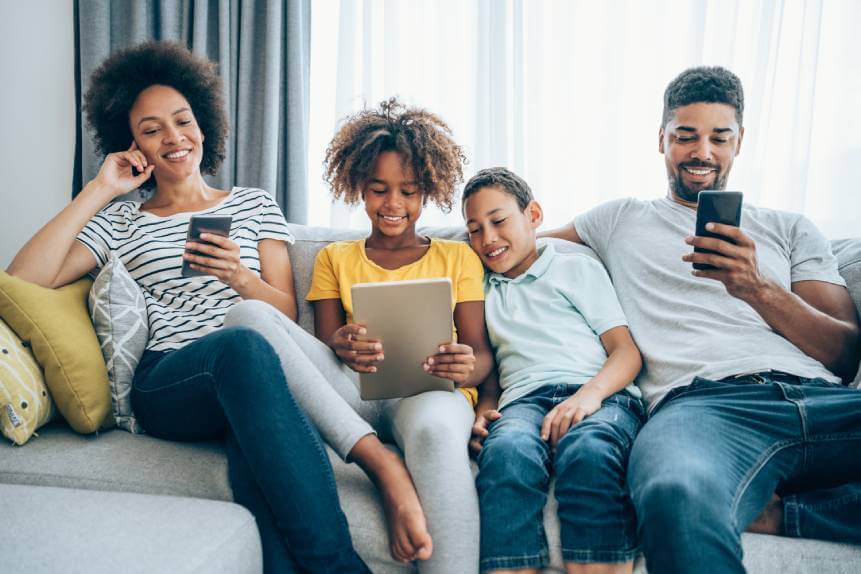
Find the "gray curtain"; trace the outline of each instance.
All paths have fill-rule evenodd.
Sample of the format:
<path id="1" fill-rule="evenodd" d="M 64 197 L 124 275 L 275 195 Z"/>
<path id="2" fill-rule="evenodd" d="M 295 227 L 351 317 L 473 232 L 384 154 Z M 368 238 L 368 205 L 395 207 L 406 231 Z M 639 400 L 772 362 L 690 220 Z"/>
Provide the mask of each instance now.
<path id="1" fill-rule="evenodd" d="M 227 144 L 227 158 L 217 174 L 206 179 L 214 187 L 229 189 L 234 185 L 261 187 L 275 197 L 290 222 L 305 223 L 307 211 L 306 173 L 309 110 L 310 26 L 310 0 L 76 0 L 77 100 L 79 113 L 92 71 L 112 52 L 149 40 L 170 40 L 183 42 L 195 53 L 217 62 L 223 79 L 231 129 Z M 101 161 L 97 156 L 81 115 L 79 122 L 73 194 L 97 174 Z"/>

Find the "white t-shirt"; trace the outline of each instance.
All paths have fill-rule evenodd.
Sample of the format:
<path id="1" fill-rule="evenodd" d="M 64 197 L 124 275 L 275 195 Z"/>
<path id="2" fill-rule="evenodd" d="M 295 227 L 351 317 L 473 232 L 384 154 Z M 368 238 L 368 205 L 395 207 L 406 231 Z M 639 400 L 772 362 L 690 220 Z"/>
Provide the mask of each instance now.
<path id="1" fill-rule="evenodd" d="M 840 382 L 823 364 L 806 355 L 788 340 L 774 331 L 752 307 L 727 293 L 721 282 L 692 276 L 692 264 L 683 261 L 681 256 L 693 250 L 683 239 L 694 234 L 696 215 L 694 210 L 665 198 L 648 201 L 625 199 L 608 202 L 576 217 L 575 227 L 578 234 L 602 259 L 611 277 L 634 338 L 644 357 L 644 366 L 637 383 L 651 409 L 673 388 L 689 384 L 695 376 L 716 380 L 735 375 L 768 370 L 784 371 L 799 376 Z M 760 271 L 789 291 L 793 282 L 812 280 L 844 285 L 828 242 L 810 221 L 798 214 L 745 206 L 740 228 L 755 241 Z"/>
<path id="2" fill-rule="evenodd" d="M 258 242 L 266 238 L 292 243 L 293 239 L 280 208 L 267 192 L 252 188 L 234 188 L 222 202 L 215 206 L 199 212 L 186 212 L 164 217 L 140 211 L 140 202 L 117 201 L 104 208 L 89 221 L 76 238 L 95 255 L 99 267 L 104 266 L 112 255 L 118 257 L 143 291 L 149 321 L 150 335 L 147 350 L 164 351 L 180 348 L 220 327 L 228 308 L 243 299 L 234 290 L 212 276 L 185 278 L 181 276 L 182 261 L 190 217 L 196 214 L 233 215 L 230 238 L 239 245 L 241 262 L 254 273 L 260 274 Z"/>

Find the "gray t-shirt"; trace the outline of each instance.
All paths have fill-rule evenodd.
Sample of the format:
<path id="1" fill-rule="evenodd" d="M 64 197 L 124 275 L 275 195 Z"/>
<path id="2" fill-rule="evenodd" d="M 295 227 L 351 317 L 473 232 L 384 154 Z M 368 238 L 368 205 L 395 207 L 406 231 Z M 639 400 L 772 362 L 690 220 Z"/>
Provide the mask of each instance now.
<path id="1" fill-rule="evenodd" d="M 695 376 L 716 380 L 730 376 L 767 370 L 778 370 L 804 377 L 821 377 L 834 382 L 840 382 L 823 364 L 809 357 L 788 340 L 774 331 L 752 307 L 727 293 L 723 283 L 693 276 L 691 264 L 683 261 L 681 256 L 693 250 L 683 239 L 694 234 L 696 215 L 694 210 L 664 198 L 649 201 L 625 199 L 608 202 L 576 217 L 575 227 L 578 234 L 602 259 L 612 279 L 633 336 L 643 354 L 644 366 L 637 383 L 651 409 L 673 388 L 689 384 Z M 798 214 L 746 206 L 743 210 L 741 228 L 756 244 L 760 271 L 789 291 L 793 282 L 815 280 L 844 285 L 828 242 L 810 221 Z"/>

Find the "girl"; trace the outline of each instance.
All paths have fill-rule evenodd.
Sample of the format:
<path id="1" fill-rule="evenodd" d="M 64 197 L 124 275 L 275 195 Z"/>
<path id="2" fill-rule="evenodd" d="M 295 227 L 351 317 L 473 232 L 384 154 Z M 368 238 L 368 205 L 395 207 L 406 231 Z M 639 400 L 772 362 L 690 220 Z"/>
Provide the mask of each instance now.
<path id="1" fill-rule="evenodd" d="M 241 304 L 230 313 L 227 323 L 255 326 L 280 353 L 289 385 L 325 439 L 344 459 L 357 462 L 379 487 L 388 518 L 392 557 L 401 561 L 420 560 L 420 572 L 475 572 L 478 568 L 478 506 L 467 450 L 476 395 L 474 387 L 489 373 L 492 365 L 484 324 L 482 264 L 466 243 L 426 238 L 416 232 L 416 223 L 427 200 L 450 209 L 456 185 L 462 180 L 463 154 L 443 120 L 425 110 L 406 108 L 392 99 L 375 110 L 363 111 L 347 119 L 327 149 L 326 171 L 334 196 L 355 204 L 362 200 L 373 227 L 367 239 L 332 243 L 318 253 L 308 300 L 314 301 L 316 340 L 266 304 Z M 423 368 L 432 374 L 455 381 L 461 389 L 455 392 L 434 391 L 403 399 L 361 401 L 356 382 L 356 372 L 371 372 L 386 357 L 382 342 L 366 339 L 363 326 L 352 323 L 351 286 L 356 283 L 449 276 L 453 287 L 453 312 L 458 342 L 441 346 L 439 353 L 426 359 Z M 404 454 L 404 460 L 384 446 L 378 435 L 394 439 Z"/>
<path id="2" fill-rule="evenodd" d="M 100 150 L 107 154 L 99 173 L 63 211 L 40 230 L 17 254 L 8 273 L 49 288 L 63 286 L 117 256 L 140 286 L 146 300 L 151 339 L 134 375 L 132 403 L 138 421 L 150 435 L 170 440 L 202 440 L 225 436 L 231 484 L 235 500 L 252 510 L 260 530 L 267 572 L 369 572 L 353 548 L 346 521 L 339 505 L 331 468 L 322 445 L 289 391 L 275 351 L 259 334 L 248 328 L 220 328 L 227 309 L 241 300 L 267 301 L 287 317 L 296 317 L 296 303 L 286 242 L 293 242 L 282 213 L 268 194 L 256 189 L 217 190 L 205 184 L 202 173 L 214 173 L 224 158 L 227 121 L 215 64 L 195 57 L 180 44 L 150 43 L 113 55 L 94 72 L 85 101 L 87 119 Z M 204 243 L 185 242 L 190 216 L 196 213 L 232 215 L 230 239 L 203 233 Z M 111 200 L 142 186 L 156 188 L 151 198 L 143 203 Z M 210 277 L 190 279 L 181 276 L 183 258 Z M 326 525 L 308 530 L 307 524 Z"/>

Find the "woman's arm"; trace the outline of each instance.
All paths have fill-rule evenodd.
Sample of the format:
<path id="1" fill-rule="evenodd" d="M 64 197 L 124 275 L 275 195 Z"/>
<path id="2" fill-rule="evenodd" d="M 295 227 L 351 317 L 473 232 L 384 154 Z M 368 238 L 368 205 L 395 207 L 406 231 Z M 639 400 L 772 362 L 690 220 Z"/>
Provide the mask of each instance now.
<path id="1" fill-rule="evenodd" d="M 95 257 L 82 245 L 76 241 L 76 237 L 93 216 L 114 198 L 137 188 L 147 180 L 152 172 L 152 166 L 147 166 L 146 158 L 134 145 L 127 151 L 108 154 L 97 176 L 87 184 L 78 196 L 56 216 L 38 231 L 19 251 L 7 269 L 9 274 L 44 287 L 58 287 L 76 280 L 95 267 L 96 263 Z M 133 175 L 132 165 L 142 172 L 137 176 Z"/>

